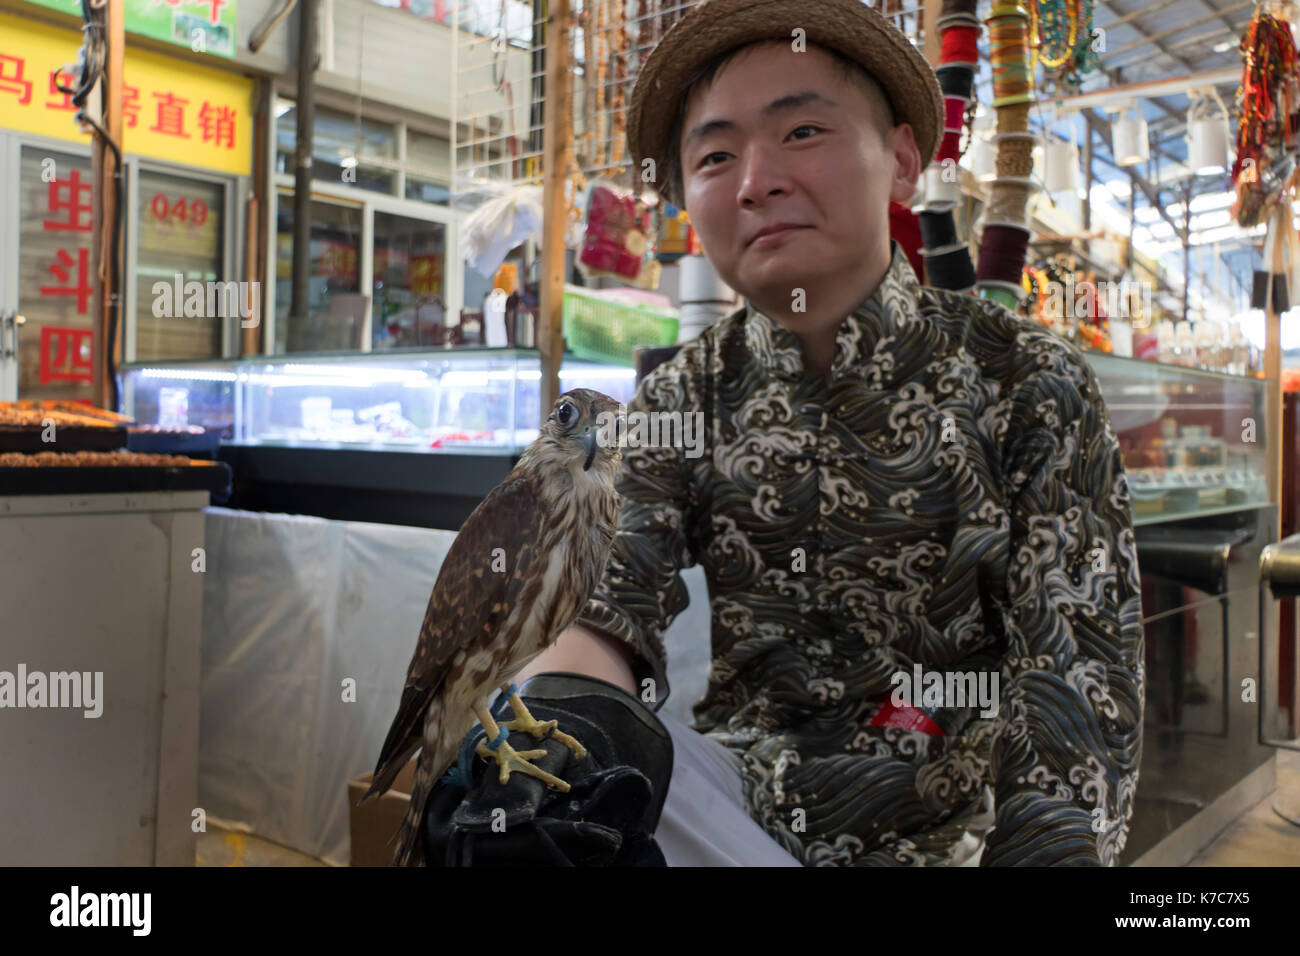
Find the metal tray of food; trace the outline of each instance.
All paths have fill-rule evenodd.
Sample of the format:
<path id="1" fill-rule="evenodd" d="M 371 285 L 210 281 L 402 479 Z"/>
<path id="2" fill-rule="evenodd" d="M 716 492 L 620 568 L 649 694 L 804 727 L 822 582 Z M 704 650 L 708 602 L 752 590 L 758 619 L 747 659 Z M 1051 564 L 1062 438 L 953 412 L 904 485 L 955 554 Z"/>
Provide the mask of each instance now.
<path id="1" fill-rule="evenodd" d="M 124 416 L 78 403 L 57 401 L 17 401 L 0 404 L 0 452 L 57 452 L 112 451 L 126 447 L 128 438 L 126 427 L 132 420 Z"/>
<path id="2" fill-rule="evenodd" d="M 159 462 L 159 458 L 172 456 L 135 455 L 114 451 L 106 456 L 102 453 L 47 454 L 38 456 L 40 464 L 14 464 L 11 456 L 0 455 L 0 495 L 43 495 L 205 490 L 224 500 L 231 493 L 232 471 L 224 462 L 184 459 Z M 100 464 L 105 457 L 114 459 L 117 464 Z"/>

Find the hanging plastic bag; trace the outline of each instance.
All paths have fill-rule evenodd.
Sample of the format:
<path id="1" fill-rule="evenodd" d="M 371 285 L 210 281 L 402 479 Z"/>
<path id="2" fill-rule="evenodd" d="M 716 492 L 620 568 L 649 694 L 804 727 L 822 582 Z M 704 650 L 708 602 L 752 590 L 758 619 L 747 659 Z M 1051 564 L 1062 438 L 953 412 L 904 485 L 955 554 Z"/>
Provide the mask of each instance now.
<path id="1" fill-rule="evenodd" d="M 626 284 L 652 290 L 658 287 L 661 268 L 655 257 L 656 210 L 631 193 L 606 180 L 594 180 L 588 187 L 585 204 L 585 234 L 576 262 L 584 277 L 611 276 Z"/>
<path id="2" fill-rule="evenodd" d="M 537 186 L 506 187 L 497 195 L 485 201 L 466 218 L 461 232 L 461 252 L 464 261 L 477 272 L 486 278 L 492 278 L 511 250 L 520 245 L 532 234 L 540 243 L 543 218 L 542 204 L 543 194 L 542 188 Z"/>

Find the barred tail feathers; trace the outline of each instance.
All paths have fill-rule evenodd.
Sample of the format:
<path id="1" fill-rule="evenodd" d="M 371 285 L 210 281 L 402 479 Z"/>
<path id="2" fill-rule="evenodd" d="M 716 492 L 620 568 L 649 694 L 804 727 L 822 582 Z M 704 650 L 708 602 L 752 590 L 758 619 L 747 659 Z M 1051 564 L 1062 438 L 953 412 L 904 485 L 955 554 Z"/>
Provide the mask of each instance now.
<path id="1" fill-rule="evenodd" d="M 425 866 L 421 829 L 425 807 L 432 788 L 457 758 L 461 742 L 478 721 L 471 710 L 460 701 L 449 701 L 440 696 L 431 702 L 425 725 L 425 739 L 435 738 L 435 747 L 422 747 L 416 766 L 410 802 L 397 835 L 399 844 L 394 857 L 394 866 Z"/>

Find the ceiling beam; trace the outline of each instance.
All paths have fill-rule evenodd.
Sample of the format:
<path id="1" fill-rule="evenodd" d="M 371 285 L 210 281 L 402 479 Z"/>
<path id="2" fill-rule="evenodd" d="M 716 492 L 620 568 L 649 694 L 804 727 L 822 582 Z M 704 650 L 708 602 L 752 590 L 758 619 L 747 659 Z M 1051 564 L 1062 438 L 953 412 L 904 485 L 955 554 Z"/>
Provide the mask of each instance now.
<path id="1" fill-rule="evenodd" d="M 1111 87 L 1054 99 L 1044 98 L 1043 102 L 1065 111 L 1090 107 L 1103 107 L 1109 104 L 1139 98 L 1149 99 L 1178 93 L 1190 88 L 1223 85 L 1240 81 L 1240 68 L 1226 68 L 1193 73 L 1186 76 L 1116 85 Z M 1114 80 L 1113 71 L 1099 67 L 1100 72 L 1108 79 Z"/>
<path id="2" fill-rule="evenodd" d="M 1150 14 L 1169 6 L 1180 0 L 1158 0 L 1154 3 L 1140 5 L 1137 9 L 1121 15 L 1103 26 L 1104 29 L 1109 30 L 1134 20 L 1139 17 Z M 1105 0 L 1101 0 L 1101 4 L 1112 13 L 1117 13 L 1112 4 Z"/>
<path id="3" fill-rule="evenodd" d="M 1208 0 L 1199 0 L 1200 4 L 1213 13 L 1220 19 L 1230 33 L 1235 33 L 1237 29 L 1226 15 L 1228 11 L 1227 9 L 1220 9 Z"/>
<path id="4" fill-rule="evenodd" d="M 1219 37 L 1228 36 L 1238 41 L 1245 27 L 1244 23 L 1240 29 L 1227 30 L 1219 27 L 1165 44 L 1156 44 L 1160 49 L 1172 55 L 1172 51 L 1200 43 L 1204 43 Z M 1116 68 L 1123 66 L 1129 66 L 1143 59 L 1139 56 L 1136 60 L 1127 61 L 1123 64 L 1117 64 Z M 1184 59 L 1180 56 L 1176 57 L 1180 62 Z"/>
<path id="5" fill-rule="evenodd" d="M 1240 0 L 1238 2 L 1189 22 L 1177 25 L 1153 34 L 1146 33 L 1134 24 L 1134 28 L 1142 35 L 1142 39 L 1126 45 L 1117 50 L 1111 51 L 1099 59 L 1103 62 L 1111 61 L 1127 52 L 1150 44 L 1159 47 L 1158 41 L 1170 36 L 1219 18 L 1225 14 L 1254 6 L 1253 0 Z"/>

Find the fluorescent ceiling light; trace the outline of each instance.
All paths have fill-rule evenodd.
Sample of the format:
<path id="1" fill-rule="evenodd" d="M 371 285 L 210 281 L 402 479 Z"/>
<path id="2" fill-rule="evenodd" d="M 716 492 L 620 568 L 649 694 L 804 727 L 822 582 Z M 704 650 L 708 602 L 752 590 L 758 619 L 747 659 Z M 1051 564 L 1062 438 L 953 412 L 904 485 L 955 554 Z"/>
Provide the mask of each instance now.
<path id="1" fill-rule="evenodd" d="M 1208 193 L 1197 196 L 1192 199 L 1190 205 L 1193 214 L 1220 209 L 1229 209 L 1235 200 L 1235 192 L 1222 192 L 1218 193 Z"/>
<path id="2" fill-rule="evenodd" d="M 1191 228 L 1196 232 L 1227 225 L 1233 222 L 1230 212 L 1225 209 L 1221 209 L 1198 215 L 1193 215 L 1192 219 Z"/>

